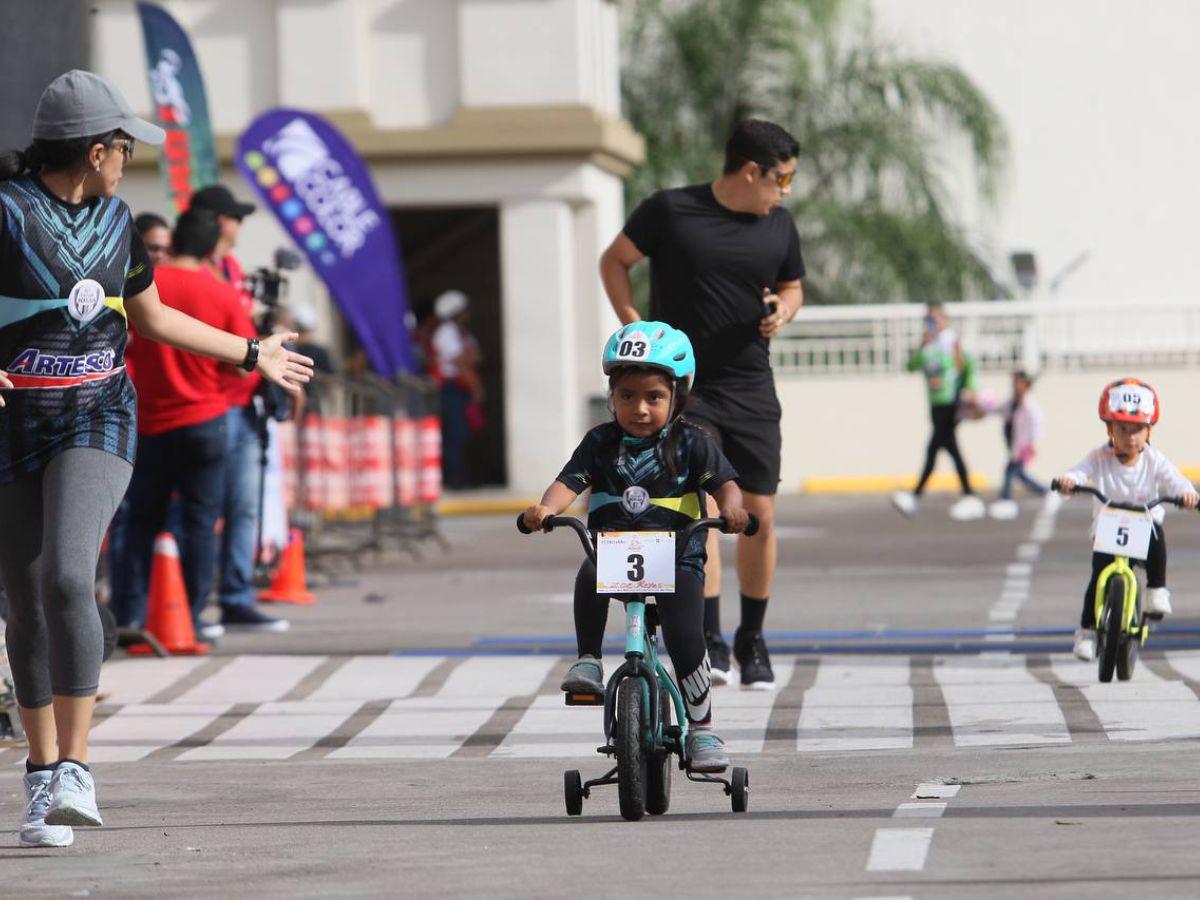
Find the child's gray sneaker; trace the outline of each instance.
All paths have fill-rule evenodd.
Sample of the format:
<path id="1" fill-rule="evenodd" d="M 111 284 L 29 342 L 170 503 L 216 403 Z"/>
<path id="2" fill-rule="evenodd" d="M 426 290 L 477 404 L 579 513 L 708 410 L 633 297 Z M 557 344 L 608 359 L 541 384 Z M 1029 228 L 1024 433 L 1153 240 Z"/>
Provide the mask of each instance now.
<path id="1" fill-rule="evenodd" d="M 51 825 L 68 825 L 82 827 L 99 826 L 103 824 L 97 807 L 94 780 L 90 772 L 77 764 L 67 760 L 58 764 L 50 783 L 50 805 L 44 821 Z"/>
<path id="2" fill-rule="evenodd" d="M 709 727 L 694 727 L 689 729 L 686 740 L 686 749 L 689 760 L 689 769 L 694 772 L 707 773 L 723 772 L 731 764 L 723 740 Z"/>
<path id="3" fill-rule="evenodd" d="M 570 668 L 563 679 L 560 688 L 563 692 L 575 694 L 603 694 L 605 690 L 602 665 L 598 659 L 589 655 L 583 655 Z"/>
<path id="4" fill-rule="evenodd" d="M 18 845 L 22 847 L 67 847 L 73 843 L 73 832 L 70 827 L 59 825 L 47 825 L 44 820 L 50 804 L 50 785 L 53 775 L 53 771 L 35 771 L 24 775 L 24 787 L 26 804 L 18 833 Z"/>

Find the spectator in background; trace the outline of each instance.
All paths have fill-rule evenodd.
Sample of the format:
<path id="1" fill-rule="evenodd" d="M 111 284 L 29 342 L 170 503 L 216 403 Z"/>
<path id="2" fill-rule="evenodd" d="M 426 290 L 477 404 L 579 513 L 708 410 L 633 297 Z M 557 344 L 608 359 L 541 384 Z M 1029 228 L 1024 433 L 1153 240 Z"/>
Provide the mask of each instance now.
<path id="1" fill-rule="evenodd" d="M 469 300 L 462 291 L 450 290 L 438 296 L 433 306 L 438 323 L 431 337 L 431 374 L 440 386 L 440 408 L 442 435 L 443 483 L 448 489 L 463 489 L 469 485 L 465 469 L 465 452 L 472 430 L 472 416 L 480 417 L 484 386 L 479 371 L 481 356 L 478 342 L 469 330 Z"/>
<path id="2" fill-rule="evenodd" d="M 953 459 L 963 495 L 950 509 L 951 518 L 961 521 L 979 519 L 987 513 L 984 504 L 973 492 L 965 462 L 958 447 L 956 434 L 960 400 L 970 400 L 975 388 L 973 362 L 963 351 L 957 334 L 950 326 L 944 307 L 939 303 L 932 303 L 927 306 L 922 343 L 911 355 L 907 366 L 909 371 L 922 371 L 925 377 L 932 427 L 923 469 L 912 493 L 900 491 L 892 495 L 892 504 L 907 517 L 917 513 L 919 500 L 933 471 L 939 450 L 945 449 Z"/>
<path id="3" fill-rule="evenodd" d="M 157 266 L 166 262 L 171 248 L 172 238 L 170 226 L 164 218 L 155 213 L 146 212 L 137 216 L 134 221 L 135 228 L 141 236 L 149 258 L 152 265 Z"/>
<path id="4" fill-rule="evenodd" d="M 1040 483 L 1026 472 L 1026 466 L 1035 458 L 1037 446 L 1042 436 L 1044 418 L 1040 406 L 1030 394 L 1034 380 L 1024 371 L 1015 371 L 1012 377 L 1012 397 L 1006 402 L 987 408 L 980 402 L 982 413 L 996 412 L 1003 416 L 1003 432 L 1009 458 L 1005 470 L 999 498 L 989 506 L 989 514 L 996 519 L 1015 519 L 1019 511 L 1016 501 L 1012 499 L 1013 481 L 1018 479 L 1034 496 L 1046 498 L 1047 506 L 1057 506 L 1061 496 L 1049 492 L 1048 486 Z"/>
<path id="5" fill-rule="evenodd" d="M 218 587 L 222 629 L 285 631 L 290 627 L 288 621 L 267 616 L 256 609 L 256 590 L 253 582 L 259 522 L 259 509 L 265 411 L 256 395 L 262 380 L 255 374 L 246 379 L 234 373 L 223 373 L 221 379 L 228 405 L 226 420 L 226 464 L 221 514 L 225 521 L 221 537 Z M 237 201 L 229 189 L 221 185 L 211 185 L 198 190 L 191 199 L 191 209 L 205 209 L 215 213 L 220 227 L 220 237 L 207 262 L 213 271 L 236 290 L 247 314 L 246 324 L 253 310 L 253 298 L 245 289 L 243 268 L 233 253 L 239 237 L 243 219 L 255 211 L 255 205 Z M 249 324 L 246 337 L 256 336 L 256 329 Z"/>
<path id="6" fill-rule="evenodd" d="M 324 345 L 316 342 L 314 333 L 318 323 L 315 310 L 306 305 L 300 305 L 293 308 L 291 315 L 293 329 L 300 335 L 294 349 L 314 360 L 314 371 L 328 377 L 335 373 L 330 350 Z M 306 385 L 305 398 L 308 410 L 319 415 L 322 411 L 323 394 L 328 385 L 318 375 Z"/>
<path id="7" fill-rule="evenodd" d="M 179 491 L 181 514 L 179 551 L 194 624 L 199 634 L 207 632 L 200 618 L 211 588 L 216 559 L 215 525 L 219 514 L 225 471 L 227 402 L 219 381 L 220 362 L 147 340 L 134 340 L 127 351 L 137 388 L 138 451 L 128 494 L 124 536 L 112 560 L 112 609 L 120 626 L 131 626 L 145 622 L 149 568 L 155 536 L 162 530 L 172 494 Z M 221 229 L 213 212 L 194 209 L 180 216 L 173 239 L 171 263 L 156 268 L 155 279 L 163 303 L 217 328 L 244 336 L 249 320 L 235 291 L 202 265 L 217 243 Z"/>

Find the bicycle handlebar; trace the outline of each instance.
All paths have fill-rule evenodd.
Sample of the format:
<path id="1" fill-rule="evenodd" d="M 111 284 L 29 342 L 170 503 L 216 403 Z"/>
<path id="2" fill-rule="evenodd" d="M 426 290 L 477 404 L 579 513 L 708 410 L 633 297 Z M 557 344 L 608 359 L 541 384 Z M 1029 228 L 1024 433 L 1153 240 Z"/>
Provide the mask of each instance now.
<path id="1" fill-rule="evenodd" d="M 596 558 L 593 540 L 585 525 L 580 519 L 569 516 L 551 516 L 544 519 L 542 530 L 548 534 L 558 527 L 568 527 L 574 530 L 579 538 L 589 559 L 595 564 Z M 727 533 L 727 520 L 723 517 L 701 519 L 691 523 L 683 532 L 676 534 L 683 539 L 677 541 L 677 556 L 681 555 L 694 535 L 700 531 L 712 527 L 717 527 Z M 749 521 L 743 533 L 747 536 L 753 536 L 759 529 L 759 520 L 753 514 L 749 514 Z M 524 522 L 524 513 L 517 514 L 516 527 L 523 534 L 530 534 L 534 531 Z"/>
<path id="2" fill-rule="evenodd" d="M 1171 504 L 1183 509 L 1181 497 L 1159 497 L 1145 505 L 1121 503 L 1112 501 L 1101 491 L 1091 486 L 1077 484 L 1072 487 L 1070 493 L 1074 494 L 1085 493 L 1093 496 L 1102 503 L 1113 508 L 1131 511 L 1147 511 L 1162 504 Z M 1058 479 L 1052 479 L 1050 487 L 1052 491 L 1061 492 L 1060 484 Z"/>

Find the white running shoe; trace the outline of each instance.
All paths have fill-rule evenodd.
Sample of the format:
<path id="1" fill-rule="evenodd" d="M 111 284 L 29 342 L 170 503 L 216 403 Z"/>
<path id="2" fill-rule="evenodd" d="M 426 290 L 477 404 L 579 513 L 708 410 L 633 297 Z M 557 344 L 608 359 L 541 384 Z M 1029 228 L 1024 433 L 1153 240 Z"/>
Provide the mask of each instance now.
<path id="1" fill-rule="evenodd" d="M 991 503 L 988 508 L 988 513 L 991 518 L 996 520 L 1009 521 L 1014 520 L 1018 517 L 1019 511 L 1019 507 L 1016 501 L 1011 499 L 1005 500 L 997 500 Z"/>
<path id="2" fill-rule="evenodd" d="M 1165 587 L 1158 588 L 1148 588 L 1146 592 L 1146 612 L 1162 616 L 1171 615 L 1172 609 L 1169 590 Z"/>
<path id="3" fill-rule="evenodd" d="M 1091 662 L 1095 660 L 1096 648 L 1096 636 L 1092 630 L 1080 628 L 1076 630 L 1074 640 L 1073 653 L 1076 658 L 1085 662 Z"/>
<path id="4" fill-rule="evenodd" d="M 44 820 L 50 803 L 50 785 L 53 775 L 53 771 L 37 771 L 24 775 L 24 785 L 26 805 L 18 833 L 18 845 L 22 847 L 64 847 L 71 846 L 73 842 L 73 831 L 69 826 L 57 825 L 47 825 Z"/>
<path id="5" fill-rule="evenodd" d="M 64 761 L 57 766 L 49 785 L 50 801 L 45 820 L 49 825 L 99 826 L 103 823 L 97 808 L 94 779 L 89 771 L 72 762 Z"/>
<path id="6" fill-rule="evenodd" d="M 986 507 L 984 503 L 979 497 L 972 495 L 964 495 L 950 507 L 949 512 L 950 518 L 956 521 L 968 521 L 982 519 L 986 513 Z"/>
<path id="7" fill-rule="evenodd" d="M 1063 496 L 1059 493 L 1055 491 L 1051 491 L 1044 495 L 1043 508 L 1046 513 L 1051 514 L 1055 514 L 1061 506 L 1063 501 Z"/>
<path id="8" fill-rule="evenodd" d="M 918 512 L 918 502 L 917 498 L 913 493 L 905 491 L 896 491 L 891 496 L 891 503 L 900 513 L 907 517 L 912 517 Z"/>

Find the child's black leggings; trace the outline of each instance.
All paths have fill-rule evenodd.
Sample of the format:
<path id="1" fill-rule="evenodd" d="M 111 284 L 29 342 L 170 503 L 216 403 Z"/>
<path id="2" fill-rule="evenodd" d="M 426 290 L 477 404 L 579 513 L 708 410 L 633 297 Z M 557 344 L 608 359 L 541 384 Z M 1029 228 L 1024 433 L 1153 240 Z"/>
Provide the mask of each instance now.
<path id="1" fill-rule="evenodd" d="M 673 665 L 678 683 L 683 693 L 689 722 L 693 724 L 706 724 L 711 718 L 710 686 L 711 678 L 703 627 L 704 601 L 704 577 L 679 567 L 676 571 L 676 592 L 657 601 L 664 640 Z M 608 613 L 608 598 L 596 595 L 596 573 L 594 565 L 588 560 L 581 565 L 575 582 L 574 609 L 578 652 L 600 658 Z"/>
<path id="2" fill-rule="evenodd" d="M 1155 525 L 1149 545 L 1148 556 L 1145 562 L 1131 561 L 1132 565 L 1145 567 L 1146 573 L 1146 588 L 1166 587 L 1166 570 L 1167 550 L 1165 540 L 1165 533 L 1161 525 Z M 1114 556 L 1105 553 L 1093 552 L 1092 559 L 1092 573 L 1085 593 L 1080 627 L 1087 629 L 1096 628 L 1094 599 L 1098 579 L 1102 570 L 1114 561 Z"/>

